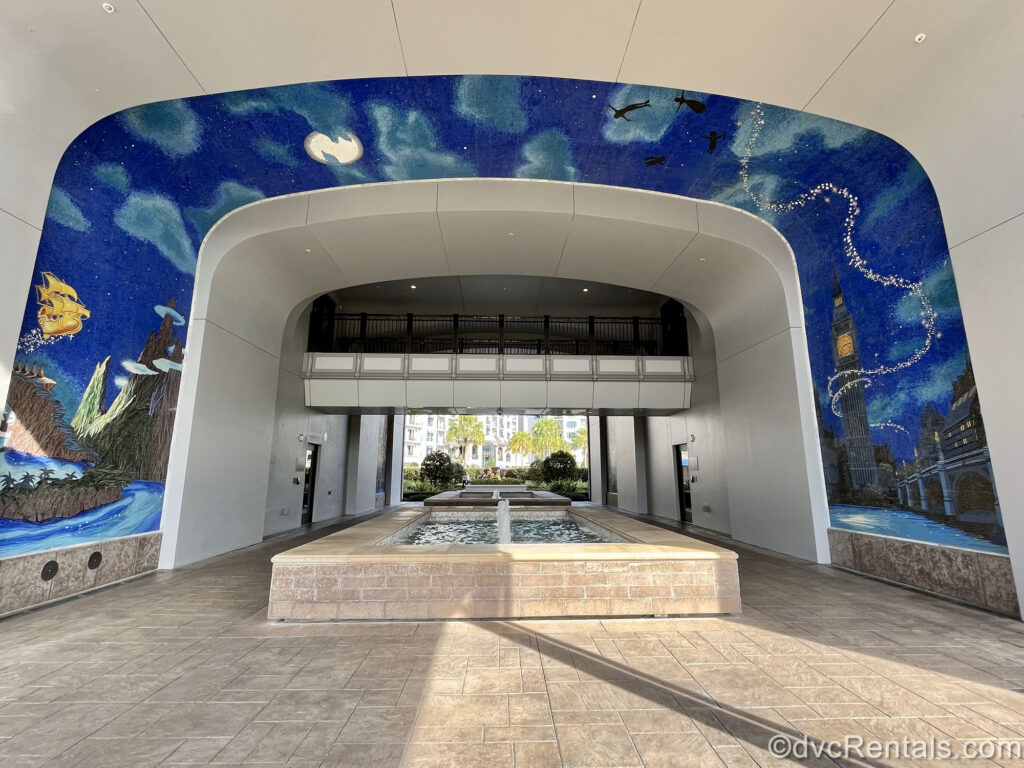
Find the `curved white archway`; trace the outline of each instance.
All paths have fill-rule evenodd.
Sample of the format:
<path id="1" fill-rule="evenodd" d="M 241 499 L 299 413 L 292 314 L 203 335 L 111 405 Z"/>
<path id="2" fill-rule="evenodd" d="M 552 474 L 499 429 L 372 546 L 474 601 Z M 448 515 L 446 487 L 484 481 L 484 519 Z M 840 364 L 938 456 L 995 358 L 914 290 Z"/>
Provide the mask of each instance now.
<path id="1" fill-rule="evenodd" d="M 698 320 L 694 334 L 695 398 L 690 415 L 715 445 L 714 472 L 698 492 L 724 505 L 735 538 L 819 562 L 828 562 L 826 501 L 796 265 L 788 244 L 774 228 L 754 215 L 722 205 L 669 195 L 593 185 L 521 180 L 465 179 L 347 187 L 262 201 L 230 213 L 211 231 L 201 249 L 165 504 L 162 567 L 173 567 L 258 542 L 262 536 L 278 388 L 296 387 L 301 401 L 300 361 L 304 346 L 303 311 L 317 294 L 352 285 L 438 275 L 531 275 L 579 278 L 654 291 L 686 303 Z"/>

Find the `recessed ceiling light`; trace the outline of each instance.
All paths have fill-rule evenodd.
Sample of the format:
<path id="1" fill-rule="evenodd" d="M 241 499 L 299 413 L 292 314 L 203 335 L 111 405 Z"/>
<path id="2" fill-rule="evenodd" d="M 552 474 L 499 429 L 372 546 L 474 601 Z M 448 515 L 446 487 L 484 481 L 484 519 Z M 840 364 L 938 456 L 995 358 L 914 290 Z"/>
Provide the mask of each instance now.
<path id="1" fill-rule="evenodd" d="M 109 14 L 114 13 L 116 8 L 111 4 L 106 2 L 102 4 L 103 10 Z"/>
<path id="2" fill-rule="evenodd" d="M 926 39 L 926 33 L 918 33 L 914 39 L 915 43 L 919 44 L 923 43 Z"/>
<path id="3" fill-rule="evenodd" d="M 706 261 L 706 258 L 704 257 L 700 257 L 699 260 L 702 263 Z"/>
<path id="4" fill-rule="evenodd" d="M 417 286 L 415 284 L 411 284 L 410 287 L 410 289 L 415 290 L 417 289 Z"/>
<path id="5" fill-rule="evenodd" d="M 507 235 L 508 238 L 514 238 L 515 234 L 514 232 L 509 232 Z"/>
<path id="6" fill-rule="evenodd" d="M 589 292 L 589 288 L 583 288 L 582 291 L 583 293 L 587 293 Z"/>
<path id="7" fill-rule="evenodd" d="M 307 248 L 306 247 L 305 252 L 306 254 L 310 254 L 311 253 L 311 249 Z"/>

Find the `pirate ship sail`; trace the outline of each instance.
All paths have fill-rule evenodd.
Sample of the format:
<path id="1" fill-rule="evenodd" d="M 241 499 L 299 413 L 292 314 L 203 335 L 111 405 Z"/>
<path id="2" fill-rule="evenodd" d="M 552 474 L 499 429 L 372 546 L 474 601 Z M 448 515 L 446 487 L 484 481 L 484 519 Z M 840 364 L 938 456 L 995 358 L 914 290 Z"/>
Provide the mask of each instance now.
<path id="1" fill-rule="evenodd" d="M 83 328 L 82 318 L 88 318 L 92 315 L 87 308 L 80 303 L 76 291 L 49 271 L 41 273 L 44 285 L 35 285 L 39 305 L 38 320 L 44 340 L 53 336 L 74 335 Z"/>

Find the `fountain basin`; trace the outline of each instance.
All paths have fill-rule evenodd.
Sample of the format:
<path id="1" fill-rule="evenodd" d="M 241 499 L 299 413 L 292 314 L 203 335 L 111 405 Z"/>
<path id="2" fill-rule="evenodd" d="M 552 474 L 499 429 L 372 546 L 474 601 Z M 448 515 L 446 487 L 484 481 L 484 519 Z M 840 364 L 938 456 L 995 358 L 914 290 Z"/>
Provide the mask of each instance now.
<path id="1" fill-rule="evenodd" d="M 444 544 L 500 544 L 500 516 L 496 526 L 494 510 L 435 509 L 395 535 L 378 542 L 378 546 Z M 510 509 L 511 544 L 558 544 L 623 542 L 620 536 L 564 509 L 541 510 L 525 509 Z"/>
<path id="2" fill-rule="evenodd" d="M 546 491 L 529 490 L 524 486 L 507 485 L 503 486 L 472 486 L 468 489 L 442 492 L 423 501 L 425 507 L 496 507 L 503 500 L 507 500 L 514 506 L 539 507 L 570 507 L 571 499 Z"/>
<path id="3" fill-rule="evenodd" d="M 274 556 L 268 618 L 297 621 L 679 615 L 739 613 L 741 609 L 736 553 L 590 505 L 577 505 L 568 510 L 511 507 L 512 520 L 534 519 L 560 512 L 612 533 L 618 540 L 602 543 L 462 544 L 405 545 L 389 543 L 395 536 L 438 515 L 486 515 L 492 526 L 496 509 L 434 510 L 427 507 L 411 507 L 395 511 Z"/>

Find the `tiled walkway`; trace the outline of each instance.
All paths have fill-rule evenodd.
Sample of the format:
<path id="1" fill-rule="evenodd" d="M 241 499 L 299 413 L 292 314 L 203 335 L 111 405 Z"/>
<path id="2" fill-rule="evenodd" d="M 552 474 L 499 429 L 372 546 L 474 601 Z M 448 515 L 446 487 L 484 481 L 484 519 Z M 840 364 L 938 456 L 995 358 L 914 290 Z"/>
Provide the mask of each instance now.
<path id="1" fill-rule="evenodd" d="M 827 568 L 742 550 L 740 562 L 745 609 L 743 616 L 709 619 L 282 625 L 265 621 L 271 554 L 305 540 L 291 537 L 179 571 L 152 576 L 0 622 L 0 765 L 99 768 L 208 764 L 372 767 L 405 766 L 741 766 L 785 764 L 766 751 L 770 738 L 779 732 L 839 741 L 847 734 L 872 739 L 968 740 L 1024 737 L 1024 627 L 1015 622 Z M 1003 759 L 970 761 L 969 765 L 1020 765 Z M 867 759 L 838 764 L 898 764 L 894 759 Z M 836 764 L 827 758 L 802 764 Z"/>

